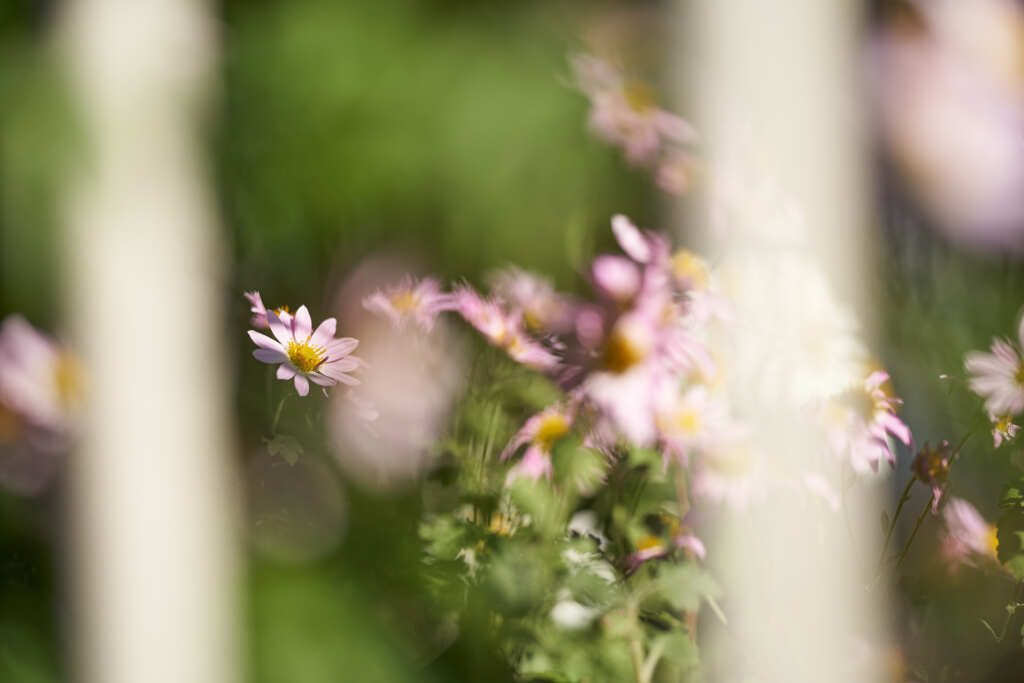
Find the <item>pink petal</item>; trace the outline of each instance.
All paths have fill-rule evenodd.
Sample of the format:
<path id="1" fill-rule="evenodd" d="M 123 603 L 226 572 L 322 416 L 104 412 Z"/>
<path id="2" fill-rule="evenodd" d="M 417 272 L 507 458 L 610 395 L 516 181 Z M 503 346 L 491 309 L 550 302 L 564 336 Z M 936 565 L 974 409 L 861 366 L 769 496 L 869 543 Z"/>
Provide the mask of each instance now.
<path id="1" fill-rule="evenodd" d="M 313 333 L 310 343 L 315 346 L 324 346 L 334 337 L 337 321 L 334 317 L 325 319 Z"/>
<path id="2" fill-rule="evenodd" d="M 312 373 L 307 375 L 308 379 L 321 386 L 334 386 L 339 382 L 336 379 L 320 373 Z"/>
<path id="3" fill-rule="evenodd" d="M 288 380 L 295 376 L 298 370 L 289 362 L 279 365 L 276 375 L 279 380 Z"/>
<path id="4" fill-rule="evenodd" d="M 334 340 L 326 344 L 326 350 L 328 357 L 334 359 L 347 355 L 357 348 L 359 344 L 359 340 L 352 338 L 347 337 Z"/>
<path id="5" fill-rule="evenodd" d="M 274 311 L 268 310 L 266 314 L 269 328 L 276 339 L 283 345 L 285 345 L 294 340 L 291 330 L 291 326 L 284 323 L 278 315 Z"/>
<path id="6" fill-rule="evenodd" d="M 294 383 L 296 390 L 300 396 L 306 396 L 309 392 L 309 383 L 306 377 L 301 374 L 296 374 L 294 378 Z"/>
<path id="7" fill-rule="evenodd" d="M 625 215 L 617 214 L 611 219 L 612 230 L 618 243 L 625 253 L 638 262 L 645 263 L 651 259 L 651 250 L 647 241 L 636 226 Z"/>
<path id="8" fill-rule="evenodd" d="M 280 343 L 264 334 L 251 330 L 247 332 L 251 339 L 258 347 L 283 354 L 285 353 L 284 348 Z"/>
<path id="9" fill-rule="evenodd" d="M 306 306 L 302 304 L 296 312 L 292 324 L 295 340 L 305 340 L 309 338 L 312 333 L 312 321 L 308 310 Z"/>
<path id="10" fill-rule="evenodd" d="M 287 361 L 287 356 L 280 352 L 261 348 L 253 351 L 253 356 L 258 360 L 264 363 L 272 364 Z"/>

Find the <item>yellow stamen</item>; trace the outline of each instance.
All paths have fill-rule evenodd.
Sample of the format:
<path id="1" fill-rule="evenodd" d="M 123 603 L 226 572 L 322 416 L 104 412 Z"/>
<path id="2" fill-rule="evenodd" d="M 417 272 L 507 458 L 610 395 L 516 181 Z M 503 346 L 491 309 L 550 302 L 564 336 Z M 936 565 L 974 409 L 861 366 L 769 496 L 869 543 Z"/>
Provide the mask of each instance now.
<path id="1" fill-rule="evenodd" d="M 633 111 L 640 113 L 655 108 L 656 101 L 653 89 L 648 84 L 638 81 L 634 81 L 626 84 L 623 89 L 623 95 L 627 103 Z"/>
<path id="2" fill-rule="evenodd" d="M 324 347 L 311 345 L 307 342 L 299 342 L 293 341 L 289 342 L 287 349 L 287 354 L 290 362 L 302 373 L 308 373 L 313 371 L 323 363 L 326 359 L 326 351 Z"/>
<path id="3" fill-rule="evenodd" d="M 535 444 L 545 451 L 550 451 L 554 444 L 569 431 L 569 421 L 562 413 L 550 413 L 542 418 L 539 425 L 533 440 Z"/>
<path id="4" fill-rule="evenodd" d="M 66 408 L 76 405 L 81 397 L 84 383 L 82 378 L 83 374 L 81 365 L 76 357 L 67 353 L 62 353 L 58 356 L 54 369 L 54 381 L 59 402 Z"/>
<path id="5" fill-rule="evenodd" d="M 397 293 L 391 297 L 390 302 L 394 309 L 400 313 L 407 313 L 419 306 L 419 297 L 412 291 L 406 290 Z"/>
<path id="6" fill-rule="evenodd" d="M 677 279 L 689 282 L 693 288 L 702 290 L 707 287 L 709 279 L 708 268 L 704 260 L 689 250 L 679 248 L 672 257 L 672 269 Z"/>
<path id="7" fill-rule="evenodd" d="M 605 368 L 614 373 L 620 374 L 625 372 L 642 361 L 646 358 L 649 348 L 646 337 L 634 329 L 624 329 L 620 323 L 613 331 L 609 337 L 604 350 L 603 360 Z"/>
<path id="8" fill-rule="evenodd" d="M 996 527 L 992 526 L 989 529 L 986 539 L 986 544 L 993 557 L 997 557 L 999 544 L 998 537 L 998 531 Z"/>

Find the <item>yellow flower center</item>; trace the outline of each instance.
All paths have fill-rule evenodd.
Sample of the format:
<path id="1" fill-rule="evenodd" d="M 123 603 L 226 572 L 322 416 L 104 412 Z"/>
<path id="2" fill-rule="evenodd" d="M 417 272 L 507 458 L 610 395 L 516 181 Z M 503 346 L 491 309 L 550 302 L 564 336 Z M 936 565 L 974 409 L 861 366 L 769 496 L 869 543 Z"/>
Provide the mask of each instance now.
<path id="1" fill-rule="evenodd" d="M 689 408 L 685 408 L 676 412 L 673 420 L 673 424 L 679 432 L 689 435 L 694 435 L 700 432 L 702 424 L 701 417 L 699 413 Z"/>
<path id="2" fill-rule="evenodd" d="M 272 310 L 279 317 L 283 314 L 290 314 L 290 310 L 288 306 L 283 305 Z"/>
<path id="3" fill-rule="evenodd" d="M 995 426 L 995 430 L 1001 433 L 1006 434 L 1009 430 L 1010 426 L 1012 422 L 1012 416 L 1008 415 L 1003 416 L 998 418 Z"/>
<path id="4" fill-rule="evenodd" d="M 637 551 L 641 551 L 650 549 L 661 548 L 665 546 L 662 540 L 650 534 L 645 534 L 636 542 L 635 547 Z"/>
<path id="5" fill-rule="evenodd" d="M 391 298 L 390 302 L 394 309 L 401 313 L 406 313 L 418 307 L 420 298 L 411 291 L 406 290 L 395 294 Z"/>
<path id="6" fill-rule="evenodd" d="M 641 113 L 645 112 L 655 107 L 656 101 L 653 89 L 645 83 L 637 81 L 633 81 L 626 84 L 623 89 L 623 95 L 627 103 L 634 112 Z"/>
<path id="7" fill-rule="evenodd" d="M 709 277 L 707 265 L 699 256 L 686 249 L 680 249 L 672 256 L 672 271 L 679 280 L 688 280 L 695 289 L 704 289 L 708 286 Z"/>
<path id="8" fill-rule="evenodd" d="M 999 543 L 998 538 L 998 531 L 996 527 L 990 525 L 986 539 L 986 545 L 993 557 L 997 557 Z"/>
<path id="9" fill-rule="evenodd" d="M 603 362 L 606 369 L 614 373 L 620 374 L 625 372 L 645 359 L 649 350 L 649 345 L 644 335 L 640 334 L 635 330 L 623 329 L 623 325 L 617 325 L 607 340 L 604 351 Z"/>
<path id="10" fill-rule="evenodd" d="M 76 405 L 81 397 L 83 387 L 82 370 L 77 358 L 67 353 L 61 353 L 58 357 L 54 369 L 54 383 L 59 402 L 66 408 Z"/>
<path id="11" fill-rule="evenodd" d="M 535 444 L 545 451 L 550 451 L 554 444 L 569 431 L 569 421 L 562 413 L 552 413 L 543 417 L 538 427 L 533 440 Z"/>
<path id="12" fill-rule="evenodd" d="M 326 359 L 326 351 L 324 347 L 311 345 L 307 342 L 299 342 L 293 341 L 289 342 L 287 349 L 287 354 L 290 362 L 302 373 L 308 373 L 313 371 L 323 363 Z"/>

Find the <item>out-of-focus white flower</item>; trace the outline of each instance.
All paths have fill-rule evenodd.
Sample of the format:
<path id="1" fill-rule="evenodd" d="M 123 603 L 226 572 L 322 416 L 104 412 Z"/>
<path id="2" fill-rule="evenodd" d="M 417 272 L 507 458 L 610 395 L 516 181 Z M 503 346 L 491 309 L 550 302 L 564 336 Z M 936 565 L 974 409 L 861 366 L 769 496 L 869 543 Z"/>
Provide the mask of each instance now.
<path id="1" fill-rule="evenodd" d="M 418 282 L 407 275 L 396 285 L 375 292 L 364 299 L 363 304 L 366 309 L 384 315 L 395 325 L 401 328 L 410 319 L 425 332 L 430 331 L 438 314 L 443 311 L 453 309 L 452 296 L 443 292 L 439 281 L 435 278 L 424 278 Z"/>
<path id="2" fill-rule="evenodd" d="M 559 627 L 566 630 L 580 630 L 590 626 L 600 613 L 597 609 L 585 606 L 569 597 L 562 597 L 554 606 L 550 615 L 554 623 Z"/>

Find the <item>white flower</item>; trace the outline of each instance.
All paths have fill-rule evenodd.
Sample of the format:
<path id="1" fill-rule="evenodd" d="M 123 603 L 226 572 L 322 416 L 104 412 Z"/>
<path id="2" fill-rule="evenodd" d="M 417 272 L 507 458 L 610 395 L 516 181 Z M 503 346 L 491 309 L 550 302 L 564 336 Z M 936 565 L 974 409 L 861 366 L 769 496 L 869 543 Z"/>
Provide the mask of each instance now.
<path id="1" fill-rule="evenodd" d="M 997 415 L 1015 415 L 1024 411 L 1024 365 L 1019 350 L 1003 339 L 993 338 L 990 353 L 972 351 L 965 355 L 964 366 L 970 375 L 969 386 L 972 391 L 985 399 L 985 407 L 991 413 Z M 1024 346 L 1024 318 L 1022 318 L 1018 330 L 1018 341 Z"/>

